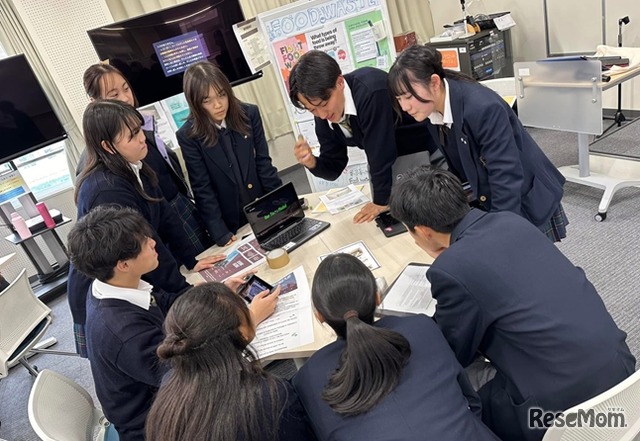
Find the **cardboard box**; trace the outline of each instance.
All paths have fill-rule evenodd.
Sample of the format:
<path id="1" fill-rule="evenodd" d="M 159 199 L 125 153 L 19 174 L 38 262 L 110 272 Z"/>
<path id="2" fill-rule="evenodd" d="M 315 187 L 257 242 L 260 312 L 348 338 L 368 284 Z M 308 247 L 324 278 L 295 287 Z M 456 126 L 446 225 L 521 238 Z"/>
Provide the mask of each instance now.
<path id="1" fill-rule="evenodd" d="M 406 48 L 417 44 L 417 39 L 416 35 L 414 31 L 406 31 L 408 32 L 394 36 L 394 42 L 396 53 L 400 53 L 402 51 Z"/>

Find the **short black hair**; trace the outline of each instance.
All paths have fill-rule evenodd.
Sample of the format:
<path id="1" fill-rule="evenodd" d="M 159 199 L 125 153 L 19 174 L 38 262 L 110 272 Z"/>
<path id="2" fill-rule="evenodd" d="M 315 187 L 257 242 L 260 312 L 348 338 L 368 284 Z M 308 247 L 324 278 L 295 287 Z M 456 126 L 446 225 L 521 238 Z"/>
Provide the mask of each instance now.
<path id="1" fill-rule="evenodd" d="M 114 269 L 119 261 L 134 258 L 139 255 L 147 238 L 153 237 L 153 230 L 142 214 L 131 208 L 114 205 L 102 205 L 94 208 L 77 222 L 69 233 L 67 246 L 70 259 L 73 265 L 80 271 L 90 277 L 105 282 L 111 279 L 114 275 Z"/>
<path id="2" fill-rule="evenodd" d="M 309 101 L 316 100 L 325 101 L 329 99 L 332 91 L 335 87 L 338 79 L 342 73 L 337 61 L 325 52 L 318 50 L 313 50 L 304 54 L 293 67 L 289 76 L 289 96 L 293 105 L 301 109 L 305 108 L 299 100 L 298 95 L 301 95 Z"/>
<path id="3" fill-rule="evenodd" d="M 457 224 L 466 216 L 470 209 L 462 184 L 458 178 L 450 172 L 430 166 L 421 166 L 406 173 L 405 178 L 395 185 L 392 189 L 390 200 L 391 215 L 402 222 L 412 231 L 418 226 L 425 226 L 441 233 L 450 233 Z"/>

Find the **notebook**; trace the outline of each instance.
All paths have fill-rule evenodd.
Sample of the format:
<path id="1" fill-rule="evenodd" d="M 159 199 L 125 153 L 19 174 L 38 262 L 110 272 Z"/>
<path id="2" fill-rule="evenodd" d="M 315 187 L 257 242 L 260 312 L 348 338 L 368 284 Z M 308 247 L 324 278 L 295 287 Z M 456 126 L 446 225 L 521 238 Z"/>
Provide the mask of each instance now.
<path id="1" fill-rule="evenodd" d="M 297 194 L 292 183 L 288 183 L 259 198 L 244 207 L 244 212 L 251 227 L 261 247 L 268 251 L 278 248 L 283 248 L 288 251 L 292 251 L 330 226 L 328 222 L 310 218 L 306 218 Z"/>

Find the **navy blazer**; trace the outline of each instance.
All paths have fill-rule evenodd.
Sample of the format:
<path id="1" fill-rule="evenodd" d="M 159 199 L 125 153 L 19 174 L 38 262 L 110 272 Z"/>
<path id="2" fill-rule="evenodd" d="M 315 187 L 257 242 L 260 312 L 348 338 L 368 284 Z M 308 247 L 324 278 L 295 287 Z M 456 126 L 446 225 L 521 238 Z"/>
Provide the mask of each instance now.
<path id="1" fill-rule="evenodd" d="M 160 202 L 154 203 L 146 200 L 136 192 L 131 183 L 104 169 L 96 169 L 81 185 L 78 196 L 77 209 L 78 220 L 95 207 L 105 204 L 113 204 L 137 209 L 150 224 L 154 233 L 159 263 L 159 267 L 142 277 L 155 287 L 171 293 L 180 293 L 190 286 L 180 272 L 174 254 L 188 268 L 193 268 L 196 263 L 190 244 L 174 212 L 162 196 L 158 187 L 152 186 L 145 176 L 141 175 L 145 190 L 152 197 L 161 198 Z M 75 267 L 71 264 L 68 281 L 68 299 L 75 324 L 85 324 L 86 294 L 92 280 L 79 272 Z M 171 245 L 172 254 L 165 244 Z"/>
<path id="2" fill-rule="evenodd" d="M 401 375 L 400 382 L 394 390 L 368 412 L 355 416 L 345 417 L 334 412 L 321 396 L 328 379 L 337 367 L 346 342 L 340 339 L 316 352 L 304 365 L 292 380 L 317 436 L 320 441 L 359 440 L 395 441 L 427 439 L 442 441 L 478 440 L 498 440 L 480 420 L 480 409 L 478 397 L 435 323 L 427 316 L 417 315 L 409 317 L 386 317 L 376 322 L 374 326 L 393 330 L 403 335 L 411 344 L 411 356 Z"/>
<path id="3" fill-rule="evenodd" d="M 252 104 L 242 103 L 242 107 L 247 115 L 250 126 L 249 136 L 231 131 L 235 151 L 244 182 L 237 183 L 232 170 L 219 142 L 211 147 L 200 140 L 191 138 L 192 123 L 188 121 L 180 128 L 176 134 L 184 158 L 197 207 L 211 236 L 219 246 L 225 245 L 236 232 L 246 221 L 240 196 L 240 186 L 244 186 L 252 199 L 258 198 L 282 185 L 276 169 L 272 164 L 258 107 Z"/>
<path id="4" fill-rule="evenodd" d="M 354 146 L 364 150 L 367 157 L 373 192 L 373 203 L 380 205 L 387 205 L 393 180 L 392 167 L 397 157 L 420 151 L 426 151 L 430 140 L 426 132 L 427 122 L 419 123 L 403 111 L 400 120 L 394 110 L 391 97 L 387 87 L 387 73 L 376 68 L 364 67 L 344 75 L 345 80 L 350 88 L 358 115 L 348 117 L 353 136 L 347 139 L 339 125 L 315 116 L 315 130 L 320 146 L 320 154 L 317 158 L 315 167 L 309 171 L 319 178 L 331 181 L 336 180 L 344 170 L 348 162 L 348 146 Z"/>
<path id="5" fill-rule="evenodd" d="M 511 211 L 521 215 L 537 226 L 541 226 L 551 218 L 561 201 L 565 179 L 524 128 L 517 116 L 503 98 L 487 87 L 475 82 L 447 79 L 454 122 L 446 145 L 443 150 L 448 160 L 452 156 L 458 156 L 465 176 L 458 176 L 463 180 L 467 179 L 482 208 L 487 211 Z M 438 129 L 430 123 L 429 128 L 434 141 L 439 140 Z"/>
<path id="6" fill-rule="evenodd" d="M 451 233 L 451 245 L 437 257 L 427 273 L 433 296 L 437 301 L 435 319 L 462 365 L 467 367 L 479 352 L 490 360 L 498 372 L 496 378 L 480 389 L 483 406 L 483 420 L 502 440 L 541 439 L 544 432 L 526 430 L 528 407 L 537 406 L 547 410 L 561 411 L 586 400 L 617 384 L 634 371 L 635 361 L 625 342 L 626 334 L 617 327 L 598 294 L 581 269 L 573 265 L 544 234 L 521 217 L 509 212 L 488 213 L 473 208 Z"/>

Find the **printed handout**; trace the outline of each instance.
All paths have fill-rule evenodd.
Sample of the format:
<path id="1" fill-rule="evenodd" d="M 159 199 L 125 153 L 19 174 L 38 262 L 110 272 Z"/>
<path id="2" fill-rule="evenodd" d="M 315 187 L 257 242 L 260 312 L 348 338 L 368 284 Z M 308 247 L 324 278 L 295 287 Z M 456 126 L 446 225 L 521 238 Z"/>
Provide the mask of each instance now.
<path id="1" fill-rule="evenodd" d="M 273 287 L 281 285 L 281 292 L 276 309 L 273 315 L 264 321 L 257 327 L 256 336 L 251 344 L 260 359 L 264 358 L 277 353 L 314 342 L 312 307 L 310 291 L 304 268 L 300 266 L 279 281 L 272 283 Z"/>
<path id="2" fill-rule="evenodd" d="M 218 262 L 211 268 L 200 271 L 200 275 L 207 281 L 216 281 L 221 282 L 235 275 L 243 273 L 252 269 L 266 261 L 266 252 L 259 245 L 255 235 L 252 234 L 241 242 L 228 252 L 226 259 Z"/>
<path id="3" fill-rule="evenodd" d="M 334 254 L 343 253 L 350 254 L 357 258 L 367 266 L 370 270 L 374 270 L 381 267 L 376 259 L 363 241 L 359 241 L 341 248 L 329 254 L 318 256 L 320 261 L 324 260 L 328 256 Z"/>
<path id="4" fill-rule="evenodd" d="M 411 314 L 416 314 L 421 313 L 432 317 L 435 313 L 436 305 L 436 300 L 432 298 L 431 291 L 431 286 L 425 274 L 430 265 L 413 263 L 408 265 L 399 275 L 387 292 L 381 305 L 378 310 L 382 315 Z"/>
<path id="5" fill-rule="evenodd" d="M 349 209 L 366 203 L 370 201 L 369 198 L 352 184 L 347 187 L 328 193 L 319 197 L 331 214 L 335 214 L 340 213 Z"/>

